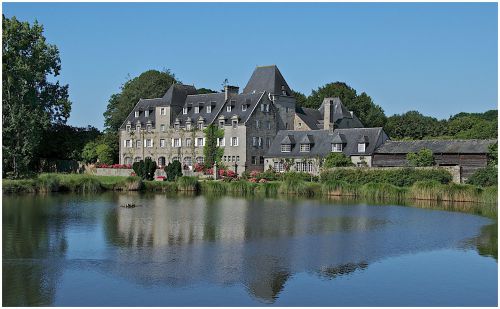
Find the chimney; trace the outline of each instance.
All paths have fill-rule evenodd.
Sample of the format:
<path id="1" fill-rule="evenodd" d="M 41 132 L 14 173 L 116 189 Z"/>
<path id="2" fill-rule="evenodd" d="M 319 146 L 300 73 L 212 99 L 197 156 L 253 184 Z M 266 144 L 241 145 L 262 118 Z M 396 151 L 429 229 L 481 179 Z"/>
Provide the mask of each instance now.
<path id="1" fill-rule="evenodd" d="M 324 130 L 328 130 L 330 129 L 331 117 L 331 109 L 332 103 L 333 101 L 329 99 L 325 99 L 324 102 L 324 120 L 323 122 Z"/>
<path id="2" fill-rule="evenodd" d="M 237 95 L 239 91 L 239 87 L 238 86 L 234 86 L 226 85 L 224 86 L 225 100 L 228 100 L 228 98 L 234 95 Z"/>

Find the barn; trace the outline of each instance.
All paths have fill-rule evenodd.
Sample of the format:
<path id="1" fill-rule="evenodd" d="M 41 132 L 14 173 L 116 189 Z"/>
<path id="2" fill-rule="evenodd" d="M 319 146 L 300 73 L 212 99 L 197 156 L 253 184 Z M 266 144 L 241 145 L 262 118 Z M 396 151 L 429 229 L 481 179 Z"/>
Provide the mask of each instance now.
<path id="1" fill-rule="evenodd" d="M 388 140 L 375 150 L 372 159 L 372 166 L 377 167 L 409 166 L 405 156 L 410 152 L 417 152 L 425 148 L 429 149 L 433 152 L 436 165 L 441 166 L 460 166 L 461 181 L 464 181 L 478 169 L 486 167 L 488 158 L 488 147 L 498 141 L 496 140 L 428 140 L 406 141 L 396 141 Z"/>

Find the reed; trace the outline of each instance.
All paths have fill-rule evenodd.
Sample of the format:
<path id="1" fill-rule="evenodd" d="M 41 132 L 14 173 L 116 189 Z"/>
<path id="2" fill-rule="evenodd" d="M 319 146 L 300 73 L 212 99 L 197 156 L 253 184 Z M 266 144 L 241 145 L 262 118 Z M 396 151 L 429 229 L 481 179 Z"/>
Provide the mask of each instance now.
<path id="1" fill-rule="evenodd" d="M 228 186 L 227 191 L 231 193 L 237 193 L 242 195 L 246 195 L 254 192 L 255 187 L 256 189 L 256 184 L 243 180 L 239 180 L 235 181 L 232 181 L 227 183 Z"/>
<path id="2" fill-rule="evenodd" d="M 61 180 L 58 174 L 40 174 L 37 178 L 36 184 L 38 192 L 46 193 L 59 191 L 60 184 Z"/>
<path id="3" fill-rule="evenodd" d="M 310 196 L 314 194 L 311 187 L 307 185 L 306 181 L 303 180 L 300 174 L 291 172 L 285 175 L 279 189 L 279 193 L 289 195 L 289 194 L 296 195 Z"/>
<path id="4" fill-rule="evenodd" d="M 280 186 L 280 182 L 266 182 L 264 183 L 258 183 L 256 188 L 255 193 L 268 197 L 274 197 L 278 194 Z"/>
<path id="5" fill-rule="evenodd" d="M 361 196 L 367 199 L 379 201 L 381 200 L 385 200 L 400 201 L 406 198 L 407 189 L 403 187 L 398 187 L 388 183 L 372 183 L 374 182 L 365 184 L 361 187 L 359 191 Z"/>
<path id="6" fill-rule="evenodd" d="M 327 180 L 322 183 L 322 193 L 326 195 L 335 196 L 355 196 L 359 195 L 359 186 L 354 185 L 348 183 L 344 181 L 328 180 Z"/>
<path id="7" fill-rule="evenodd" d="M 17 179 L 15 180 L 6 179 L 2 180 L 2 189 L 3 193 L 36 193 L 37 191 L 37 180 L 35 179 Z"/>
<path id="8" fill-rule="evenodd" d="M 416 199 L 428 200 L 441 201 L 443 200 L 443 192 L 442 187 L 440 183 L 435 181 L 417 181 L 410 187 L 409 198 Z"/>
<path id="9" fill-rule="evenodd" d="M 101 185 L 101 181 L 99 177 L 85 174 L 52 174 L 59 179 L 60 183 L 60 187 L 59 191 L 65 191 L 85 193 L 97 192 L 102 189 Z"/>
<path id="10" fill-rule="evenodd" d="M 176 181 L 177 186 L 177 190 L 182 191 L 198 191 L 200 186 L 199 187 L 199 182 L 197 177 L 191 176 L 183 176 L 177 178 Z"/>
<path id="11" fill-rule="evenodd" d="M 443 191 L 442 195 L 442 199 L 445 201 L 468 202 L 480 202 L 480 197 L 482 193 L 482 189 L 478 187 L 473 185 L 461 184 L 453 184 L 455 183 L 447 185 L 441 185 L 441 190 Z"/>
<path id="12" fill-rule="evenodd" d="M 132 191 L 144 189 L 145 191 L 152 192 L 168 192 L 172 193 L 177 192 L 178 188 L 178 184 L 176 182 L 170 181 L 145 181 L 141 183 L 143 187 L 139 189 L 135 189 L 138 187 L 136 186 L 135 185 L 132 189 L 128 188 L 128 191 Z"/>
<path id="13" fill-rule="evenodd" d="M 227 193 L 228 187 L 227 183 L 221 181 L 209 180 L 208 181 L 204 181 L 200 182 L 200 186 L 201 192 L 208 194 L 222 195 Z"/>

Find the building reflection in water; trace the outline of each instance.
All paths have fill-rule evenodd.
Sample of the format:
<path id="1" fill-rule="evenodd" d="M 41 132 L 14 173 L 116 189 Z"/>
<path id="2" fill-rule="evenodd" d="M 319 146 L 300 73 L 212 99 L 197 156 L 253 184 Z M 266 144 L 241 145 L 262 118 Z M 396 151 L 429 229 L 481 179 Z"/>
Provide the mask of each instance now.
<path id="1" fill-rule="evenodd" d="M 366 269 L 369 263 L 383 258 L 407 253 L 437 249 L 452 246 L 474 232 L 463 228 L 462 217 L 427 213 L 420 210 L 406 209 L 403 214 L 388 207 L 359 206 L 355 207 L 326 207 L 318 201 L 254 200 L 227 197 L 211 198 L 200 196 L 189 198 L 168 198 L 164 195 L 142 196 L 124 194 L 117 196 L 117 204 L 140 203 L 138 207 L 131 209 L 117 207 L 109 211 L 106 217 L 107 239 L 116 249 L 115 263 L 108 265 L 106 270 L 145 285 L 164 284 L 175 286 L 184 286 L 205 282 L 221 284 L 243 284 L 252 295 L 265 302 L 273 302 L 290 277 L 299 272 L 311 272 L 327 278 L 333 278 Z M 448 223 L 445 229 L 441 224 L 445 218 Z"/>

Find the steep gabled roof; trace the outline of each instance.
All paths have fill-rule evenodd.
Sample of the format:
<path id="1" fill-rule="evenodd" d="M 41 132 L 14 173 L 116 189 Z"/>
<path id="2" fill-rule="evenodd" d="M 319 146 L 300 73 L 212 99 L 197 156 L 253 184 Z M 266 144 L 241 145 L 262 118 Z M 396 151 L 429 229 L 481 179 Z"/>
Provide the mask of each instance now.
<path id="1" fill-rule="evenodd" d="M 120 129 L 125 129 L 128 122 L 130 122 L 133 127 L 139 122 L 143 125 L 150 121 L 154 128 L 154 124 L 156 109 L 156 107 L 161 106 L 166 106 L 166 102 L 161 98 L 155 98 L 151 99 L 140 99 L 139 101 L 130 113 L 122 124 Z M 135 117 L 135 111 L 140 111 L 139 117 Z M 149 110 L 149 115 L 150 116 L 146 117 L 144 111 Z"/>
<path id="2" fill-rule="evenodd" d="M 341 102 L 340 98 L 336 97 L 330 98 L 324 98 L 324 99 L 319 109 L 320 114 L 322 119 L 324 118 L 325 104 L 331 104 L 330 115 L 330 119 L 331 123 L 336 123 L 339 128 L 353 128 L 357 127 L 361 128 L 364 127 L 363 125 L 355 115 L 349 111 L 345 105 Z"/>
<path id="3" fill-rule="evenodd" d="M 343 152 L 346 156 L 357 155 L 371 155 L 380 144 L 388 138 L 381 127 L 375 128 L 359 128 L 337 129 L 333 131 L 327 130 L 297 131 L 289 130 L 282 130 L 278 132 L 265 156 L 266 157 L 285 157 L 300 158 L 306 156 L 319 156 L 323 157 L 328 155 L 332 150 L 332 144 L 339 139 L 344 143 Z M 297 145 L 293 147 L 290 152 L 281 152 L 281 144 L 285 144 L 289 140 L 297 140 L 301 142 L 306 139 L 310 140 L 311 137 L 314 142 L 308 153 L 300 152 L 300 147 Z M 361 153 L 358 152 L 358 141 L 366 136 L 367 142 L 365 152 Z"/>
<path id="4" fill-rule="evenodd" d="M 320 127 L 319 123 L 323 118 L 323 117 L 318 109 L 300 107 L 296 107 L 296 114 L 311 130 L 315 130 L 322 129 L 322 127 Z"/>
<path id="5" fill-rule="evenodd" d="M 169 105 L 175 105 L 179 106 L 183 105 L 188 95 L 194 95 L 197 93 L 195 87 L 190 85 L 177 84 L 173 84 L 167 91 L 163 97 L 163 100 Z"/>
<path id="6" fill-rule="evenodd" d="M 188 118 L 191 118 L 192 121 L 197 121 L 201 116 L 205 120 L 205 124 L 211 124 L 218 114 L 219 110 L 221 109 L 225 102 L 225 93 L 210 93 L 208 94 L 187 95 L 184 102 L 183 106 L 188 108 L 187 114 L 183 114 L 183 110 L 176 116 L 179 120 L 181 125 L 183 126 Z M 211 112 L 207 114 L 207 106 L 211 104 Z M 195 113 L 195 106 L 199 106 L 199 113 Z"/>
<path id="7" fill-rule="evenodd" d="M 291 96 L 292 92 L 284 78 L 279 70 L 276 65 L 272 65 L 268 66 L 260 66 L 255 69 L 250 79 L 244 89 L 243 93 L 261 92 L 265 91 L 271 94 L 281 95 L 284 90 L 287 96 Z"/>

